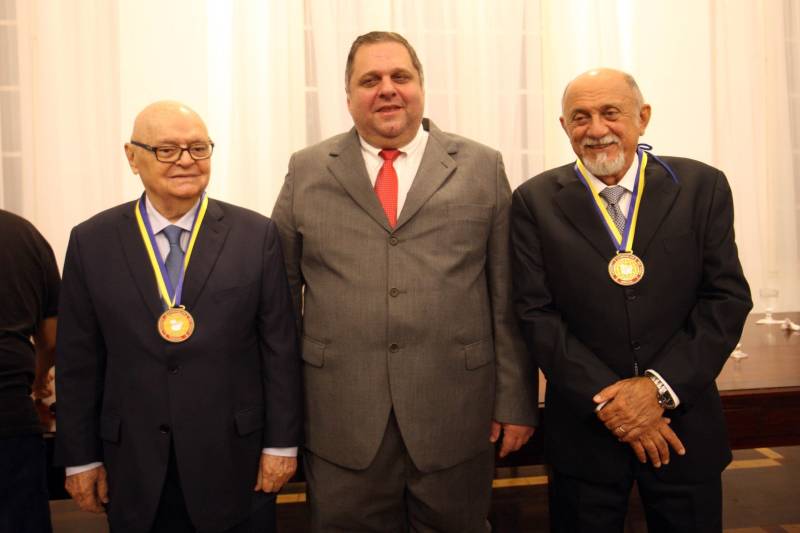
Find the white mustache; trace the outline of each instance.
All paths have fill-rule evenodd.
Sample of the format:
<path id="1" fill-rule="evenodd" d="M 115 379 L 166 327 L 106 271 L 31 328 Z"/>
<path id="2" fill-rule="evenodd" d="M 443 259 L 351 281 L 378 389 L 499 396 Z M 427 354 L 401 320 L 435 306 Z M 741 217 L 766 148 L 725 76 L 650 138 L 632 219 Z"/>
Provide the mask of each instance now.
<path id="1" fill-rule="evenodd" d="M 597 145 L 616 143 L 616 144 L 620 144 L 621 141 L 619 137 L 613 134 L 608 134 L 598 139 L 588 138 L 582 142 L 582 146 L 585 147 Z"/>

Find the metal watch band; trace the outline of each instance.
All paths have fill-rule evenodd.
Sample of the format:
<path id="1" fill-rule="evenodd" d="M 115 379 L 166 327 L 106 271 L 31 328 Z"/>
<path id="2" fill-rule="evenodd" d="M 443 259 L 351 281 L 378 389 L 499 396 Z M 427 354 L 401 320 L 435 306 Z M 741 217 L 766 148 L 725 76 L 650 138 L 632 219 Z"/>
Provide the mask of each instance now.
<path id="1" fill-rule="evenodd" d="M 654 384 L 657 388 L 657 399 L 660 406 L 666 409 L 674 409 L 675 407 L 674 400 L 669 392 L 668 388 L 662 380 L 651 372 L 645 372 L 645 374 Z"/>

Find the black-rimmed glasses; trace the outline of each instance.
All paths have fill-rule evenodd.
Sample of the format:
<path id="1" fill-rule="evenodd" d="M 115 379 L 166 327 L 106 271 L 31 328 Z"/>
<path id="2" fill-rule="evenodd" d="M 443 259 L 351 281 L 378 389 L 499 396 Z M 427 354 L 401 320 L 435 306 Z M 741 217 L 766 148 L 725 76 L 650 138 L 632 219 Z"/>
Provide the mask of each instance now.
<path id="1" fill-rule="evenodd" d="M 172 163 L 177 162 L 181 158 L 184 151 L 188 152 L 191 158 L 196 161 L 210 158 L 213 152 L 214 147 L 214 143 L 210 141 L 205 143 L 201 142 L 191 144 L 185 147 L 170 145 L 151 146 L 131 139 L 130 143 L 153 153 L 158 161 L 168 163 Z"/>

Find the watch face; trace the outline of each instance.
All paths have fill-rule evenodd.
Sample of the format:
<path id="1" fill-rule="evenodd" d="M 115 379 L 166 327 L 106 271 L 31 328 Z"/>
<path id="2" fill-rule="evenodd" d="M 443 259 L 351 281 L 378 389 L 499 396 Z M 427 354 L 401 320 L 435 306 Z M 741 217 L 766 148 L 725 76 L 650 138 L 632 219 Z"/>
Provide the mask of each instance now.
<path id="1" fill-rule="evenodd" d="M 658 402 L 661 407 L 668 409 L 672 407 L 672 398 L 667 392 L 663 392 L 658 394 Z"/>

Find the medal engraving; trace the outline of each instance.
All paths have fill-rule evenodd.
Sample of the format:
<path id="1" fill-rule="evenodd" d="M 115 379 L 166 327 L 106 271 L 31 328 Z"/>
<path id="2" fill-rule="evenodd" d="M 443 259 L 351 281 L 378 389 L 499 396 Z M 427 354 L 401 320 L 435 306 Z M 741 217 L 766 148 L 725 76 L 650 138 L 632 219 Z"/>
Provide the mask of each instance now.
<path id="1" fill-rule="evenodd" d="M 608 270 L 611 279 L 616 283 L 623 286 L 628 286 L 636 284 L 643 278 L 645 270 L 643 262 L 634 253 L 624 252 L 614 256 L 609 263 Z"/>
<path id="2" fill-rule="evenodd" d="M 182 307 L 171 308 L 167 309 L 159 318 L 158 323 L 158 330 L 160 335 L 169 342 L 178 343 L 187 340 L 193 333 L 195 326 L 193 318 L 190 313 Z"/>

